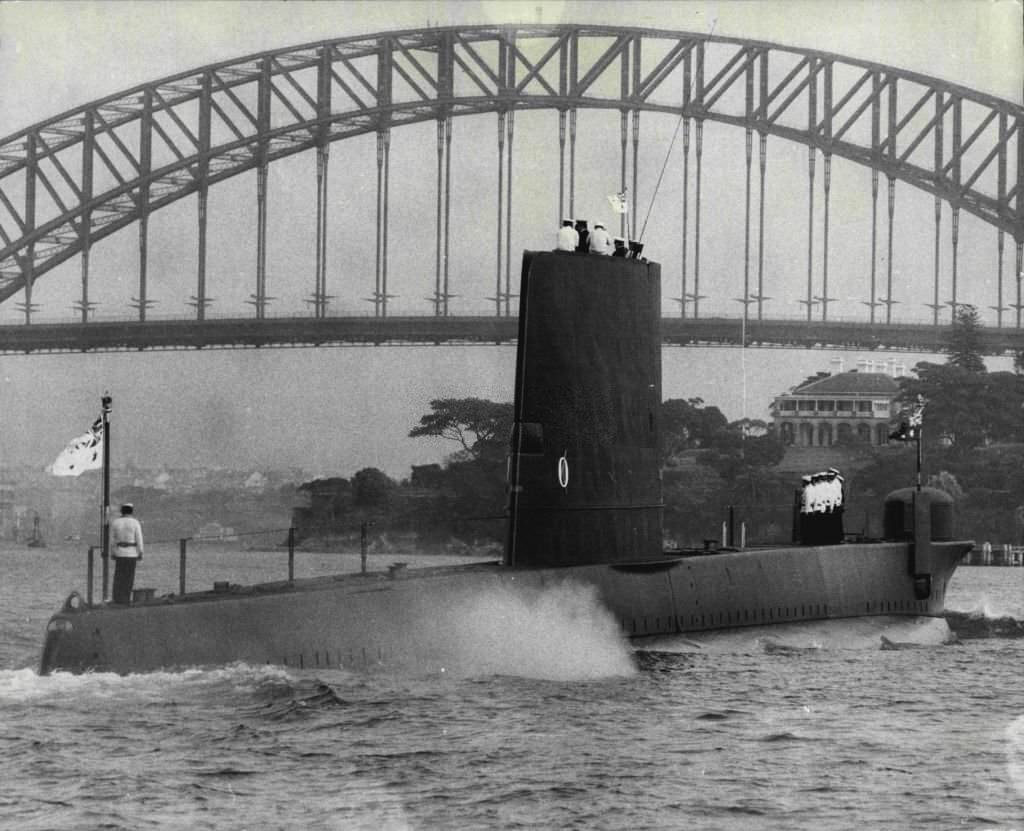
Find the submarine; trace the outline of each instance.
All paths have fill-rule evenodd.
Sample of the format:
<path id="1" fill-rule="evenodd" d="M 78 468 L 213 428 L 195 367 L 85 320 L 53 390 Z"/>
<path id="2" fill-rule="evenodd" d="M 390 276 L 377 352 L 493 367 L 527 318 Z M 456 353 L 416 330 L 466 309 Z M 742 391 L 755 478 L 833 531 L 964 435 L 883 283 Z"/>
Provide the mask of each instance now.
<path id="1" fill-rule="evenodd" d="M 870 616 L 942 616 L 947 587 L 956 567 L 974 543 L 952 539 L 949 498 L 927 488 L 907 489 L 885 501 L 887 539 L 875 542 L 847 542 L 690 551 L 664 549 L 660 451 L 661 359 L 660 265 L 645 259 L 558 251 L 526 251 L 522 262 L 513 421 L 508 457 L 507 536 L 503 561 L 331 576 L 248 586 L 220 584 L 214 590 L 144 598 L 126 606 L 88 602 L 74 591 L 47 623 L 39 672 L 113 672 L 122 674 L 244 662 L 300 668 L 359 668 L 434 654 L 458 634 L 460 609 L 496 590 L 528 601 L 558 588 L 584 586 L 614 618 L 624 635 L 630 639 L 777 624 Z M 508 638 L 516 638 L 514 619 L 503 625 Z"/>

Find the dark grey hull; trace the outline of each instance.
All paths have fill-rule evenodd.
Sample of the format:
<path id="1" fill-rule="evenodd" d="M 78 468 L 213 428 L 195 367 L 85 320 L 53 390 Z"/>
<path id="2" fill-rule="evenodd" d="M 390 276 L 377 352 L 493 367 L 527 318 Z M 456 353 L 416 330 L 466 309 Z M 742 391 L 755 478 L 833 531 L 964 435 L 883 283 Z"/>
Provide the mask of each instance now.
<path id="1" fill-rule="evenodd" d="M 926 597 L 913 575 L 909 543 L 888 543 L 758 549 L 666 558 L 648 563 L 516 569 L 494 564 L 414 570 L 393 577 L 383 574 L 354 575 L 156 599 L 128 607 L 94 606 L 71 602 L 50 620 L 40 671 L 108 671 L 127 673 L 241 662 L 309 668 L 328 667 L 359 668 L 368 665 L 446 660 L 446 651 L 475 620 L 490 598 L 505 595 L 531 604 L 546 592 L 583 587 L 612 615 L 626 636 L 633 637 L 876 615 L 936 616 L 943 614 L 946 589 L 957 563 L 972 546 L 967 542 L 932 542 L 932 569 Z M 511 621 L 507 637 L 516 638 L 516 626 Z"/>

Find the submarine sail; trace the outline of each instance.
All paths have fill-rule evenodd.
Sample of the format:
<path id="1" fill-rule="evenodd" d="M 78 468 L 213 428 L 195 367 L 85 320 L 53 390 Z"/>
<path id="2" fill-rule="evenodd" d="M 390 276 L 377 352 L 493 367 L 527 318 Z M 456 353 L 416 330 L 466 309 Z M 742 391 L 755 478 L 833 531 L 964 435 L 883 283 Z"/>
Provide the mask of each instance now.
<path id="1" fill-rule="evenodd" d="M 558 252 L 526 252 L 522 269 L 513 426 L 509 479 L 509 524 L 505 563 L 518 567 L 562 566 L 651 560 L 662 557 L 662 505 L 660 467 L 661 342 L 660 335 L 660 265 L 646 261 Z"/>

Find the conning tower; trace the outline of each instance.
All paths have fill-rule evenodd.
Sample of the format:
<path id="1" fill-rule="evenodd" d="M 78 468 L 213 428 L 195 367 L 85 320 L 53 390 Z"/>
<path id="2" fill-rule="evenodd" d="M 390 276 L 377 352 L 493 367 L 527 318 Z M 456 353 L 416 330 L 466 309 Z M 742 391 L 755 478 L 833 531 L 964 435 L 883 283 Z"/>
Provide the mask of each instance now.
<path id="1" fill-rule="evenodd" d="M 660 324 L 660 265 L 642 260 L 560 252 L 525 252 L 522 269 L 513 428 L 509 472 L 509 523 L 505 562 L 514 567 L 558 566 L 649 561 L 662 557 L 662 501 L 660 463 L 661 351 Z"/>

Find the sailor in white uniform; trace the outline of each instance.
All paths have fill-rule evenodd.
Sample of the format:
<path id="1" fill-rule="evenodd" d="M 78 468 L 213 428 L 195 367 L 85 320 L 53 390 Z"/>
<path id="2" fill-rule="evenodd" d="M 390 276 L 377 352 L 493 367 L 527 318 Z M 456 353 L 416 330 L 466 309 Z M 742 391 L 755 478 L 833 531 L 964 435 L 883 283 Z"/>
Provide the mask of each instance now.
<path id="1" fill-rule="evenodd" d="M 115 561 L 115 571 L 113 583 L 113 602 L 119 604 L 129 604 L 137 564 L 143 557 L 143 537 L 141 525 L 133 515 L 134 509 L 132 503 L 126 503 L 121 506 L 121 515 L 110 523 L 110 533 L 111 553 Z"/>
<path id="2" fill-rule="evenodd" d="M 589 248 L 590 252 L 605 256 L 609 256 L 612 253 L 613 247 L 611 238 L 602 222 L 599 221 L 594 223 L 594 229 L 591 233 L 589 239 Z"/>
<path id="3" fill-rule="evenodd" d="M 557 241 L 557 251 L 575 252 L 579 244 L 579 236 L 573 225 L 572 219 L 563 219 L 561 228 L 558 230 Z"/>

